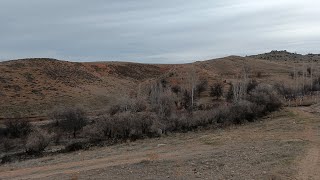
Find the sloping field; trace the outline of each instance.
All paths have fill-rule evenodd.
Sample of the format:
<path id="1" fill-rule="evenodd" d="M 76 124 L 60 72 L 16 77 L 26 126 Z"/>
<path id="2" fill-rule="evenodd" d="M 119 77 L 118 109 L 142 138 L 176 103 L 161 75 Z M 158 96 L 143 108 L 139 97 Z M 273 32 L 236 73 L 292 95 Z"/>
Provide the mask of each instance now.
<path id="1" fill-rule="evenodd" d="M 76 63 L 51 59 L 28 59 L 9 61 L 0 63 L 0 118 L 16 116 L 18 114 L 25 117 L 45 119 L 46 114 L 56 107 L 67 106 L 81 106 L 91 112 L 102 111 L 106 109 L 120 97 L 126 96 L 131 97 L 135 97 L 147 87 L 151 80 L 165 80 L 169 86 L 178 84 L 182 87 L 188 83 L 188 78 L 194 70 L 199 80 L 207 80 L 210 85 L 218 81 L 223 81 L 227 83 L 231 80 L 239 78 L 240 74 L 245 66 L 248 70 L 250 78 L 260 81 L 271 82 L 281 82 L 285 81 L 290 84 L 291 78 L 289 76 L 293 69 L 293 63 L 288 63 L 285 61 L 273 61 L 244 57 L 231 56 L 219 59 L 198 62 L 190 64 L 165 65 L 111 62 Z M 145 91 L 143 95 L 146 96 Z"/>

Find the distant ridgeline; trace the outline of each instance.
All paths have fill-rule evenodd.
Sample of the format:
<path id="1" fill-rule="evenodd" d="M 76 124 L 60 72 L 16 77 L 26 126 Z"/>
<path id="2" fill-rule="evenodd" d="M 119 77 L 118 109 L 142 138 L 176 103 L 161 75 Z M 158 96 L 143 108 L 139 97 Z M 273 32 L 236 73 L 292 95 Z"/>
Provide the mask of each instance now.
<path id="1" fill-rule="evenodd" d="M 289 52 L 285 50 L 281 51 L 274 50 L 268 53 L 261 54 L 249 56 L 249 57 L 259 59 L 271 60 L 282 61 L 294 61 L 298 60 L 303 61 L 316 61 L 320 60 L 320 54 L 307 54 L 305 55 L 294 53 Z"/>

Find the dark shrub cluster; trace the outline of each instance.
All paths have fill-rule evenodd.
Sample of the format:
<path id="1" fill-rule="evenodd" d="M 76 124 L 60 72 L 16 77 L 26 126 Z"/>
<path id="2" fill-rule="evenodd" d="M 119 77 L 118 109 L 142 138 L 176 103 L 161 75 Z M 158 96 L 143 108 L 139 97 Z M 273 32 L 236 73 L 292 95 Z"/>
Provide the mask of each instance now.
<path id="1" fill-rule="evenodd" d="M 206 91 L 208 84 L 207 80 L 203 80 L 201 81 L 196 86 L 196 93 L 199 98 L 201 94 L 202 93 L 205 91 Z"/>
<path id="2" fill-rule="evenodd" d="M 216 99 L 219 99 L 223 94 L 223 84 L 221 83 L 215 83 L 212 87 L 211 85 L 210 92 L 210 96 L 212 97 L 216 97 Z"/>
<path id="3" fill-rule="evenodd" d="M 125 112 L 116 114 L 112 116 L 105 116 L 98 119 L 97 122 L 88 126 L 84 130 L 84 134 L 93 140 L 99 140 L 108 139 L 114 141 L 131 139 L 132 140 L 147 137 L 152 137 L 171 132 L 186 132 L 205 127 L 212 126 L 214 127 L 223 125 L 224 126 L 243 123 L 247 121 L 252 122 L 256 119 L 265 115 L 270 112 L 277 110 L 281 107 L 281 102 L 274 88 L 271 86 L 260 84 L 254 86 L 249 92 L 245 99 L 224 105 L 217 108 L 205 111 L 194 111 L 191 113 L 187 111 L 176 113 L 172 113 L 171 110 L 170 101 L 161 102 L 158 111 L 150 112 Z M 167 115 L 160 116 L 159 111 L 160 111 Z M 166 107 L 170 113 L 166 114 Z M 162 111 L 161 108 L 165 108 Z"/>
<path id="4" fill-rule="evenodd" d="M 80 108 L 69 108 L 53 113 L 55 117 L 54 117 L 56 120 L 56 125 L 62 129 L 69 132 L 72 132 L 74 139 L 76 136 L 77 132 L 81 130 L 87 123 L 88 118 L 87 117 L 86 113 Z"/>
<path id="5" fill-rule="evenodd" d="M 175 85 L 171 87 L 171 91 L 176 94 L 180 93 L 182 90 L 180 86 L 176 85 Z"/>
<path id="6" fill-rule="evenodd" d="M 251 102 L 257 105 L 258 106 L 263 107 L 263 113 L 267 113 L 278 110 L 281 107 L 282 103 L 280 98 L 277 94 L 276 90 L 271 86 L 269 85 L 265 85 L 261 84 L 257 86 L 257 87 L 250 95 L 248 99 Z"/>
<path id="7" fill-rule="evenodd" d="M 2 141 L 7 141 L 1 146 L 7 151 L 13 148 L 9 143 L 12 137 L 14 138 L 25 137 L 22 144 L 28 154 L 38 154 L 44 151 L 51 142 L 59 143 L 60 139 L 62 143 L 66 146 L 65 151 L 73 151 L 86 148 L 101 142 L 103 143 L 108 142 L 113 143 L 139 139 L 149 137 L 158 137 L 164 134 L 175 132 L 186 132 L 204 128 L 213 128 L 256 121 L 254 120 L 280 108 L 282 104 L 278 94 L 292 94 L 291 90 L 287 89 L 283 86 L 270 86 L 251 81 L 243 91 L 246 95 L 240 98 L 234 99 L 233 92 L 234 94 L 232 83 L 230 86 L 225 104 L 215 101 L 217 105 L 204 110 L 192 107 L 190 92 L 177 87 L 176 93 L 165 91 L 158 91 L 158 86 L 155 90 L 155 94 L 151 99 L 149 103 L 141 99 L 125 99 L 120 103 L 116 104 L 110 108 L 109 114 L 94 118 L 89 120 L 84 110 L 77 108 L 69 108 L 59 109 L 53 112 L 51 116 L 55 121 L 48 127 L 48 131 L 32 128 L 31 124 L 27 121 L 21 120 L 15 120 L 7 121 L 4 134 L 9 135 Z M 216 83 L 211 89 L 212 96 L 218 98 L 223 94 L 223 84 Z M 179 100 L 179 105 L 185 108 L 174 109 L 174 104 Z M 69 135 L 73 134 L 73 140 Z"/>
<path id="8" fill-rule="evenodd" d="M 5 121 L 6 131 L 5 129 L 5 134 L 13 138 L 18 138 L 27 136 L 31 131 L 32 127 L 31 123 L 27 120 L 19 118 L 15 118 L 17 119 L 12 119 Z"/>
<path id="9" fill-rule="evenodd" d="M 154 122 L 157 118 L 157 115 L 152 113 L 133 113 L 127 112 L 125 113 L 118 114 L 114 116 L 106 116 L 102 117 L 93 125 L 91 129 L 94 129 L 95 133 L 91 132 L 87 132 L 88 135 L 94 135 L 95 139 L 103 138 L 115 140 L 137 139 L 146 136 L 152 136 L 155 132 Z"/>
<path id="10" fill-rule="evenodd" d="M 235 124 L 240 124 L 246 121 L 252 122 L 252 121 L 269 113 L 277 110 L 282 107 L 282 103 L 276 91 L 272 86 L 260 84 L 249 93 L 246 99 L 231 103 L 227 106 L 222 107 L 218 108 L 215 114 L 215 119 L 217 123 L 226 125 Z"/>
<path id="11" fill-rule="evenodd" d="M 297 94 L 297 90 L 294 89 L 284 85 L 285 84 L 277 84 L 274 86 L 278 93 L 286 99 L 295 99 Z"/>

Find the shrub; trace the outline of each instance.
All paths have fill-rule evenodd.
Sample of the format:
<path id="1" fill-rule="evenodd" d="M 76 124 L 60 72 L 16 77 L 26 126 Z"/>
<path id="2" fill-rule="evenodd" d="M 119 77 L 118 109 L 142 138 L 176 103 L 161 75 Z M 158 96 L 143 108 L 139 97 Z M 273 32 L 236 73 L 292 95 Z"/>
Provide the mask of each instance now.
<path id="1" fill-rule="evenodd" d="M 147 106 L 146 107 L 146 102 L 144 100 L 140 99 L 135 99 L 130 106 L 130 111 L 133 112 L 142 112 L 146 110 Z"/>
<path id="2" fill-rule="evenodd" d="M 210 96 L 212 97 L 216 97 L 216 99 L 219 99 L 223 94 L 223 84 L 221 83 L 215 83 L 212 87 L 211 85 L 210 92 Z"/>
<path id="3" fill-rule="evenodd" d="M 315 91 L 319 91 L 320 89 L 320 77 L 319 77 L 314 80 L 313 81 L 312 88 L 313 86 L 312 90 Z"/>
<path id="4" fill-rule="evenodd" d="M 219 108 L 215 110 L 215 113 L 214 118 L 218 124 L 227 124 L 229 121 L 230 108 L 229 108 L 226 106 L 223 106 L 219 107 Z"/>
<path id="5" fill-rule="evenodd" d="M 103 127 L 101 127 L 101 124 L 97 123 L 89 125 L 88 125 L 83 128 L 82 131 L 82 135 L 85 137 L 89 138 L 91 142 L 92 141 L 100 141 L 104 139 Z"/>
<path id="6" fill-rule="evenodd" d="M 201 127 L 205 127 L 209 125 L 215 124 L 216 122 L 214 118 L 215 116 L 216 111 L 212 110 L 208 111 L 197 111 L 192 114 L 192 118 L 194 121 L 196 125 L 196 128 Z"/>
<path id="7" fill-rule="evenodd" d="M 177 85 L 175 85 L 171 87 L 171 91 L 176 94 L 180 93 L 181 91 L 181 87 Z"/>
<path id="8" fill-rule="evenodd" d="M 123 101 L 110 107 L 109 112 L 110 115 L 114 115 L 118 113 L 127 112 L 125 111 L 138 112 L 142 112 L 146 110 L 147 106 L 145 101 L 141 99 L 131 99 L 129 100 Z"/>
<path id="9" fill-rule="evenodd" d="M 26 136 L 31 132 L 32 126 L 30 122 L 28 120 L 17 118 L 18 119 L 6 120 L 5 122 L 6 130 L 8 135 L 14 138 L 18 138 Z"/>
<path id="10" fill-rule="evenodd" d="M 190 92 L 186 90 L 185 90 L 183 94 L 182 101 L 182 105 L 184 108 L 185 109 L 189 111 L 192 111 L 193 107 L 192 108 L 191 96 Z"/>
<path id="11" fill-rule="evenodd" d="M 255 80 L 253 80 L 249 82 L 247 86 L 247 94 L 248 94 L 258 86 L 258 82 Z"/>
<path id="12" fill-rule="evenodd" d="M 292 79 L 294 79 L 295 74 L 293 73 L 295 72 L 290 72 L 289 75 L 291 78 Z"/>
<path id="13" fill-rule="evenodd" d="M 166 88 L 168 83 L 166 79 L 164 78 L 163 77 L 160 81 L 161 84 L 163 88 Z"/>
<path id="14" fill-rule="evenodd" d="M 171 97 L 167 95 L 164 95 L 160 97 L 159 105 L 156 107 L 156 111 L 159 116 L 159 117 L 163 118 L 168 117 L 171 115 L 173 106 L 173 102 Z"/>
<path id="15" fill-rule="evenodd" d="M 14 147 L 13 141 L 7 138 L 3 138 L 2 140 L 1 138 L 1 141 L 3 144 L 4 151 L 7 152 L 13 149 Z"/>
<path id="16" fill-rule="evenodd" d="M 233 90 L 233 86 L 231 83 L 230 85 L 226 95 L 224 96 L 226 96 L 226 100 L 229 102 L 232 102 L 234 97 Z"/>
<path id="17" fill-rule="evenodd" d="M 208 84 L 207 80 L 203 80 L 198 84 L 196 86 L 196 92 L 198 96 L 199 98 L 201 94 L 201 93 L 205 91 L 206 91 Z"/>
<path id="18" fill-rule="evenodd" d="M 218 123 L 226 125 L 235 124 L 240 124 L 246 121 L 252 122 L 257 118 L 262 116 L 270 112 L 277 110 L 281 107 L 282 103 L 276 92 L 272 86 L 264 85 L 258 85 L 250 94 L 247 98 L 247 100 L 242 100 L 235 102 L 228 106 L 224 106 L 217 109 L 214 118 Z"/>
<path id="19" fill-rule="evenodd" d="M 121 106 L 118 104 L 114 105 L 109 108 L 109 113 L 110 115 L 114 115 L 120 112 L 121 112 Z"/>
<path id="20" fill-rule="evenodd" d="M 90 144 L 88 142 L 84 141 L 73 141 L 69 143 L 66 146 L 64 151 L 67 152 L 71 152 L 80 150 L 89 148 L 90 146 Z"/>
<path id="21" fill-rule="evenodd" d="M 308 75 L 311 75 L 312 71 L 311 67 L 308 67 L 307 70 Z"/>
<path id="22" fill-rule="evenodd" d="M 137 113 L 133 114 L 129 112 L 118 114 L 115 116 L 106 116 L 99 119 L 96 125 L 95 129 L 99 132 L 105 137 L 109 139 L 119 140 L 123 140 L 131 138 L 131 139 L 135 139 L 143 137 L 144 135 L 148 135 L 151 131 L 151 127 L 153 123 L 154 116 L 152 116 L 148 113 Z M 92 135 L 99 137 L 100 137 L 100 135 L 95 133 Z"/>
<path id="23" fill-rule="evenodd" d="M 281 106 L 282 105 L 281 98 L 280 99 L 277 93 L 273 87 L 269 85 L 259 84 L 257 87 L 251 94 L 248 99 L 251 102 L 256 104 L 256 105 L 264 107 L 263 112 L 266 113 L 278 110 Z"/>
<path id="24" fill-rule="evenodd" d="M 216 126 L 220 124 L 224 126 L 234 124 L 240 124 L 247 121 L 252 122 L 257 118 L 262 116 L 281 107 L 281 103 L 274 88 L 272 86 L 260 84 L 261 85 L 254 85 L 247 96 L 245 100 L 239 100 L 224 106 L 208 111 L 194 111 L 193 113 L 181 112 L 178 114 L 171 113 L 171 101 L 169 96 L 164 96 L 163 103 L 160 97 L 160 106 L 158 106 L 158 110 L 153 113 L 141 112 L 124 112 L 109 116 L 100 117 L 95 124 L 91 124 L 83 129 L 84 134 L 93 140 L 98 140 L 107 139 L 113 141 L 121 141 L 129 139 L 133 140 L 146 137 L 160 136 L 164 133 L 178 131 L 185 132 L 208 126 Z M 170 113 L 166 114 L 166 107 Z"/>
<path id="25" fill-rule="evenodd" d="M 33 131 L 28 135 L 25 146 L 27 154 L 36 154 L 40 153 L 49 145 L 51 138 L 51 137 L 46 131 L 39 129 L 37 129 Z"/>
<path id="26" fill-rule="evenodd" d="M 63 129 L 65 130 L 73 133 L 73 137 L 76 138 L 76 133 L 83 128 L 86 124 L 88 119 L 85 113 L 82 109 L 78 108 L 70 108 L 58 113 L 57 111 L 56 116 L 57 116 L 56 119 L 59 119 L 59 126 Z"/>
<path id="27" fill-rule="evenodd" d="M 262 73 L 263 72 L 260 71 L 256 72 L 256 76 L 257 78 L 261 78 L 262 77 Z"/>
<path id="28" fill-rule="evenodd" d="M 230 117 L 228 118 L 235 124 L 240 124 L 244 122 L 245 120 L 252 121 L 254 120 L 256 116 L 255 112 L 253 112 L 253 108 L 254 104 L 248 101 L 242 100 L 238 102 L 237 102 L 230 107 L 229 114 Z"/>
<path id="29" fill-rule="evenodd" d="M 294 99 L 296 98 L 297 90 L 294 89 L 286 86 L 283 84 L 275 84 L 274 88 L 276 89 L 278 93 L 287 99 Z"/>

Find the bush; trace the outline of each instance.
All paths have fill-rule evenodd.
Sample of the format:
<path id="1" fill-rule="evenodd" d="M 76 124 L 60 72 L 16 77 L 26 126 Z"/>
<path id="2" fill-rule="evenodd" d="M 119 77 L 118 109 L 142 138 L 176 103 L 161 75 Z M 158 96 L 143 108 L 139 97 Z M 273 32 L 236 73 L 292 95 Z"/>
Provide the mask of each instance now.
<path id="1" fill-rule="evenodd" d="M 243 123 L 247 121 L 251 122 L 264 115 L 281 107 L 281 102 L 276 92 L 272 86 L 264 85 L 263 84 L 257 85 L 254 84 L 245 100 L 241 100 L 207 111 L 194 111 L 193 113 L 189 113 L 186 111 L 179 114 L 171 114 L 171 101 L 167 98 L 170 96 L 164 96 L 164 102 L 160 101 L 158 109 L 155 113 L 139 112 L 125 112 L 116 114 L 112 116 L 108 116 L 100 117 L 95 124 L 90 125 L 84 128 L 83 132 L 93 140 L 99 140 L 106 139 L 117 142 L 129 139 L 133 140 L 146 137 L 151 137 L 160 136 L 169 132 L 185 132 L 209 126 L 239 124 Z M 170 113 L 166 114 L 166 107 Z"/>
<path id="2" fill-rule="evenodd" d="M 109 108 L 109 113 L 110 115 L 114 115 L 120 112 L 121 112 L 121 106 L 118 104 L 114 105 Z"/>
<path id="3" fill-rule="evenodd" d="M 274 88 L 276 89 L 278 93 L 287 99 L 295 99 L 296 97 L 296 95 L 298 91 L 292 88 L 288 87 L 283 84 L 275 84 Z"/>
<path id="4" fill-rule="evenodd" d="M 94 142 L 96 141 L 100 141 L 104 139 L 103 127 L 101 127 L 101 124 L 97 123 L 94 124 L 85 126 L 82 131 L 82 135 L 85 137 L 89 138 L 89 140 Z"/>
<path id="5" fill-rule="evenodd" d="M 84 149 L 88 149 L 90 146 L 90 144 L 88 142 L 84 141 L 72 141 L 74 142 L 69 142 L 71 143 L 67 144 L 64 151 L 67 152 L 71 152 L 80 150 Z"/>
<path id="6" fill-rule="evenodd" d="M 208 84 L 207 80 L 203 80 L 198 84 L 196 86 L 196 93 L 198 96 L 199 98 L 201 94 L 201 93 L 205 91 L 206 91 Z"/>
<path id="7" fill-rule="evenodd" d="M 278 110 L 281 107 L 282 103 L 277 93 L 272 86 L 260 84 L 256 88 L 252 90 L 249 96 L 247 96 L 247 100 L 242 100 L 235 102 L 228 106 L 221 107 L 217 109 L 214 118 L 218 123 L 226 125 L 235 124 L 240 124 L 246 121 L 252 122 L 257 118 L 265 115 L 270 112 Z"/>
<path id="8" fill-rule="evenodd" d="M 253 80 L 249 82 L 247 86 L 247 94 L 250 94 L 251 91 L 255 89 L 258 85 L 258 82 L 255 80 Z"/>
<path id="9" fill-rule="evenodd" d="M 142 112 L 146 110 L 147 109 L 146 102 L 144 100 L 140 99 L 130 99 L 132 100 L 127 100 L 114 105 L 110 107 L 109 112 L 110 115 L 114 115 L 118 113 L 127 112 L 125 111 L 136 112 Z"/>
<path id="10" fill-rule="evenodd" d="M 173 102 L 171 97 L 167 95 L 162 95 L 160 98 L 159 103 L 157 107 L 155 107 L 156 109 L 156 111 L 159 117 L 163 118 L 168 117 L 171 115 L 173 106 Z"/>
<path id="11" fill-rule="evenodd" d="M 181 91 L 181 87 L 177 85 L 175 85 L 171 87 L 171 91 L 176 94 L 180 93 Z"/>
<path id="12" fill-rule="evenodd" d="M 264 107 L 263 109 L 263 113 L 267 113 L 278 110 L 282 105 L 281 99 L 273 87 L 269 85 L 259 84 L 257 87 L 251 94 L 248 99 L 250 102 L 254 103 L 259 106 Z"/>
<path id="13" fill-rule="evenodd" d="M 14 147 L 14 145 L 13 140 L 11 140 L 7 138 L 3 138 L 2 140 L 1 138 L 1 142 L 3 145 L 4 151 L 7 152 L 13 149 Z"/>
<path id="14" fill-rule="evenodd" d="M 146 110 L 147 109 L 146 102 L 144 100 L 140 99 L 135 99 L 130 106 L 130 111 L 133 112 L 142 112 Z"/>
<path id="15" fill-rule="evenodd" d="M 222 107 L 218 107 L 220 108 L 216 109 L 214 116 L 214 118 L 218 124 L 225 124 L 229 123 L 229 120 L 230 108 L 226 107 L 228 106 L 224 106 Z"/>
<path id="16" fill-rule="evenodd" d="M 229 117 L 230 115 L 229 119 L 232 120 L 233 124 L 239 124 L 244 123 L 245 120 L 247 120 L 251 122 L 256 118 L 256 113 L 258 112 L 253 112 L 253 108 L 254 104 L 248 101 L 243 100 L 238 102 L 237 102 L 230 107 L 229 114 L 230 112 Z"/>
<path id="17" fill-rule="evenodd" d="M 29 121 L 22 119 L 18 118 L 18 119 L 7 120 L 5 121 L 6 131 L 7 135 L 8 135 L 14 138 L 18 138 L 27 136 L 31 131 L 32 127 L 31 123 Z"/>
<path id="18" fill-rule="evenodd" d="M 261 71 L 257 71 L 259 72 L 256 72 L 256 76 L 257 78 L 261 78 L 263 74 Z"/>
<path id="19" fill-rule="evenodd" d="M 191 93 L 189 91 L 185 90 L 183 94 L 182 101 L 182 105 L 184 108 L 185 109 L 189 111 L 190 113 L 193 109 L 191 99 L 192 99 L 191 97 Z"/>
<path id="20" fill-rule="evenodd" d="M 234 97 L 233 90 L 233 86 L 231 83 L 230 85 L 226 95 L 225 96 L 225 97 L 228 102 L 232 102 Z"/>
<path id="21" fill-rule="evenodd" d="M 49 144 L 51 140 L 51 136 L 45 131 L 40 129 L 36 129 L 29 134 L 27 138 L 25 147 L 28 154 L 37 154 L 42 152 Z"/>
<path id="22" fill-rule="evenodd" d="M 211 85 L 210 92 L 210 96 L 212 97 L 216 97 L 216 99 L 219 99 L 223 94 L 223 84 L 221 83 L 215 83 L 212 87 Z"/>
<path id="23" fill-rule="evenodd" d="M 59 119 L 58 122 L 59 120 L 58 126 L 65 130 L 73 133 L 73 137 L 76 138 L 76 133 L 84 127 L 87 123 L 88 118 L 83 110 L 79 108 L 70 108 L 65 110 L 64 110 L 61 112 L 56 112 L 55 115 L 56 116 L 55 119 Z"/>
<path id="24" fill-rule="evenodd" d="M 146 136 L 153 136 L 154 131 L 153 127 L 154 123 L 157 119 L 157 115 L 150 113 L 137 113 L 133 114 L 128 112 L 124 113 L 122 113 L 112 117 L 106 116 L 99 119 L 97 123 L 95 128 L 99 132 L 101 132 L 103 136 L 109 139 L 118 140 L 123 140 L 130 139 L 134 140 Z M 97 133 L 93 135 L 100 137 Z"/>

